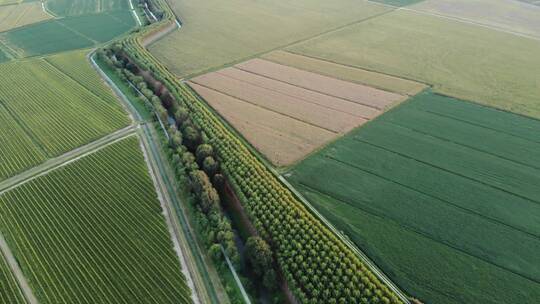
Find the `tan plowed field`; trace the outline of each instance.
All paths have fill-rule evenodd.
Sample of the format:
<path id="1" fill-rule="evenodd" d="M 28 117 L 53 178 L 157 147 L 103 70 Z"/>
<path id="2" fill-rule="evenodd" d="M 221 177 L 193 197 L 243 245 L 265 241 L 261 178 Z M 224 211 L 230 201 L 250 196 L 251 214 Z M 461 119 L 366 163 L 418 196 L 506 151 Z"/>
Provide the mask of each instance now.
<path id="1" fill-rule="evenodd" d="M 290 84 L 311 90 L 340 98 L 381 109 L 385 109 L 394 103 L 404 99 L 403 95 L 388 92 L 363 85 L 349 82 L 306 71 L 283 65 L 260 59 L 253 59 L 246 62 L 238 64 L 236 67 L 243 70 L 274 79 L 286 82 Z"/>
<path id="2" fill-rule="evenodd" d="M 368 119 L 372 119 L 381 113 L 381 110 L 363 105 L 335 97 L 312 91 L 283 82 L 275 80 L 255 74 L 244 71 L 234 68 L 226 68 L 216 72 L 218 73 L 256 86 L 274 91 L 303 100 L 310 103 L 339 111 L 363 118 Z"/>
<path id="3" fill-rule="evenodd" d="M 210 73 L 191 80 L 196 83 L 263 108 L 328 130 L 337 133 L 344 133 L 352 129 L 357 125 L 366 121 L 366 119 L 308 102 L 298 98 L 286 95 L 282 93 L 263 88 L 216 73 Z"/>
<path id="4" fill-rule="evenodd" d="M 344 134 L 374 118 L 395 103 L 404 100 L 407 96 L 392 93 L 360 84 L 345 81 L 259 59 L 255 59 L 239 65 L 193 78 L 189 83 L 198 93 L 260 152 L 276 166 L 287 166 L 296 162 L 328 142 Z"/>
<path id="5" fill-rule="evenodd" d="M 258 150 L 277 166 L 282 166 L 290 164 L 301 158 L 307 154 L 335 137 L 337 134 L 262 108 L 196 84 L 191 82 L 190 84 L 197 92 L 201 96 L 253 145 Z"/>

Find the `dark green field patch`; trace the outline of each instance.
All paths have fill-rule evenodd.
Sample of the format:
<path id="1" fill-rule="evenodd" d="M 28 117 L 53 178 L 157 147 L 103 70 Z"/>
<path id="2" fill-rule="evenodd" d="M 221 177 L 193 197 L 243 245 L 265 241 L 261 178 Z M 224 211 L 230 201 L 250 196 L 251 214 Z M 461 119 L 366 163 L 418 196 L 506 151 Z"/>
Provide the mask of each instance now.
<path id="1" fill-rule="evenodd" d="M 46 3 L 48 9 L 56 15 L 59 16 L 75 16 L 79 15 L 99 13 L 108 11 L 121 10 L 129 10 L 129 0 L 48 0 Z"/>
<path id="2" fill-rule="evenodd" d="M 540 121 L 435 94 L 424 92 L 362 128 L 357 130 L 301 163 L 290 172 L 289 180 L 326 216 L 342 229 L 383 268 L 397 282 L 410 293 L 429 303 L 534 303 L 540 296 L 540 176 Z"/>
<path id="3" fill-rule="evenodd" d="M 25 57 L 38 55 L 42 55 L 64 51 L 89 47 L 95 44 L 94 42 L 78 34 L 67 28 L 57 21 L 42 22 L 38 24 L 7 32 L 1 35 L 6 38 L 10 45 L 15 48 L 22 51 L 21 56 Z"/>
<path id="4" fill-rule="evenodd" d="M 0 47 L 0 63 L 5 62 L 10 60 L 10 59 L 4 52 Z"/>
<path id="5" fill-rule="evenodd" d="M 43 22 L 6 32 L 0 34 L 0 39 L 16 52 L 18 57 L 26 57 L 50 54 L 72 50 L 86 48 L 109 41 L 119 36 L 128 31 L 136 25 L 130 11 L 116 11 L 97 14 L 69 17 Z M 2 62 L 2 55 L 0 50 L 0 62 Z"/>

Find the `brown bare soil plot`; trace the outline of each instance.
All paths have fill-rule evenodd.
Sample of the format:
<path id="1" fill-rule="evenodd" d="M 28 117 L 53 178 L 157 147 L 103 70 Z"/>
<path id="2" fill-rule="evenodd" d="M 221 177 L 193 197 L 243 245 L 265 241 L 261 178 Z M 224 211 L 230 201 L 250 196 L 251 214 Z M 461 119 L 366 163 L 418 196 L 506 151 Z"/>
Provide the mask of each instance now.
<path id="1" fill-rule="evenodd" d="M 366 119 L 308 102 L 302 99 L 290 96 L 283 93 L 261 87 L 216 73 L 211 73 L 192 79 L 193 82 L 260 107 L 304 122 L 337 133 L 344 133 L 350 130 L 356 126 L 366 121 Z"/>
<path id="2" fill-rule="evenodd" d="M 397 102 L 404 100 L 406 96 L 289 67 L 263 60 L 258 59 L 190 79 L 190 84 L 200 95 L 260 152 L 275 165 L 280 166 L 291 165 L 331 140 L 352 130 L 381 114 L 384 110 Z"/>
<path id="3" fill-rule="evenodd" d="M 335 137 L 335 133 L 305 123 L 254 105 L 205 87 L 190 82 L 190 84 L 202 98 L 203 98 L 218 112 L 254 146 L 258 150 L 277 166 L 282 166 L 290 164 L 300 159 L 307 154 Z"/>
<path id="4" fill-rule="evenodd" d="M 332 96 L 312 91 L 283 82 L 275 80 L 255 74 L 244 71 L 234 68 L 226 68 L 216 72 L 218 73 L 259 87 L 264 88 L 306 101 L 310 103 L 356 116 L 367 119 L 372 119 L 381 113 L 380 109 L 359 104 Z"/>
<path id="5" fill-rule="evenodd" d="M 349 82 L 333 78 L 287 66 L 260 59 L 253 59 L 235 66 L 239 69 L 281 81 L 314 91 L 340 98 L 373 107 L 383 110 L 395 103 L 406 99 L 403 95 L 388 92 L 363 85 Z"/>

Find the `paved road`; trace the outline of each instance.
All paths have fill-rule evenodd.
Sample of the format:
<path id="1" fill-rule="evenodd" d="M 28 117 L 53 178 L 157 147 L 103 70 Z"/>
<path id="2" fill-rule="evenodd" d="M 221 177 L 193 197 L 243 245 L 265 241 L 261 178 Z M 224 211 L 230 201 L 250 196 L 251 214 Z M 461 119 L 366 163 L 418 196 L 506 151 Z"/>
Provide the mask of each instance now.
<path id="1" fill-rule="evenodd" d="M 25 278 L 20 268 L 18 263 L 13 255 L 4 238 L 0 232 L 0 253 L 4 256 L 7 263 L 16 279 L 21 290 L 23 294 L 26 299 L 28 304 L 38 304 L 38 302 L 34 295 Z"/>
<path id="2" fill-rule="evenodd" d="M 7 191 L 27 182 L 37 177 L 44 175 L 50 171 L 66 165 L 80 158 L 92 153 L 127 137 L 135 134 L 136 125 L 132 125 L 105 136 L 95 141 L 54 158 L 48 160 L 40 165 L 39 165 L 21 173 L 10 178 L 0 182 L 0 195 Z"/>

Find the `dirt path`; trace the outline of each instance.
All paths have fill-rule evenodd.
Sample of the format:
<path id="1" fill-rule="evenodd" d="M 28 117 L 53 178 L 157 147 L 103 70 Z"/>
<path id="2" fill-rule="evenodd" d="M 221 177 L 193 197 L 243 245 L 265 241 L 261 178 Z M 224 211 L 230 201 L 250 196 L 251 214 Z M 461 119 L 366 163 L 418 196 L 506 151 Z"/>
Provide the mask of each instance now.
<path id="1" fill-rule="evenodd" d="M 0 195 L 7 191 L 38 177 L 44 175 L 53 170 L 66 165 L 89 154 L 93 153 L 101 149 L 127 137 L 135 134 L 136 125 L 132 125 L 130 126 L 112 133 L 86 145 L 70 151 L 57 157 L 50 159 L 43 163 L 19 174 L 0 182 Z"/>
<path id="2" fill-rule="evenodd" d="M 18 283 L 19 286 L 28 304 L 39 304 L 33 293 L 20 268 L 18 263 L 15 258 L 7 244 L 2 234 L 0 234 L 0 251 L 5 258 L 6 262 Z"/>

